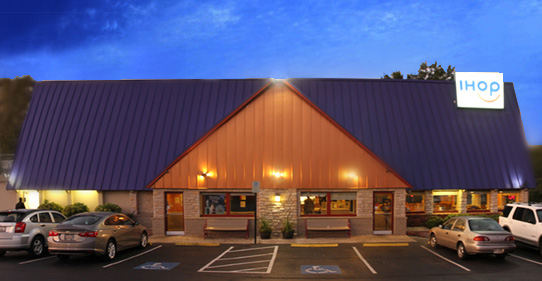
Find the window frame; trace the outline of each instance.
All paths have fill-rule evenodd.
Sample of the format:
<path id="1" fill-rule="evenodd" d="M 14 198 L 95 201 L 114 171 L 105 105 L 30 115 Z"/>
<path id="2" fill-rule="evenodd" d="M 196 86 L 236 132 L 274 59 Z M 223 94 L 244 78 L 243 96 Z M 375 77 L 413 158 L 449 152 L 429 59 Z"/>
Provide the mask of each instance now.
<path id="1" fill-rule="evenodd" d="M 298 198 L 299 210 L 300 217 L 353 217 L 357 216 L 357 193 L 354 191 L 351 192 L 347 191 L 341 192 L 311 191 L 300 191 Z M 326 195 L 326 210 L 327 214 L 323 215 L 324 214 L 312 214 L 308 215 L 304 214 L 301 214 L 301 197 L 303 193 L 318 193 L 322 194 L 325 193 Z M 332 205 L 331 196 L 332 193 L 352 193 L 356 195 L 356 202 L 353 214 L 331 214 L 331 203 Z"/>
<path id="2" fill-rule="evenodd" d="M 256 212 L 257 206 L 251 211 L 251 214 L 231 214 L 231 198 L 232 194 L 239 196 L 254 196 L 255 204 L 257 205 L 257 197 L 254 193 L 246 192 L 202 192 L 199 197 L 200 199 L 200 217 L 254 217 L 254 213 Z M 208 195 L 220 195 L 225 194 L 224 200 L 225 208 L 225 214 L 204 214 L 202 207 L 204 203 L 203 196 Z"/>

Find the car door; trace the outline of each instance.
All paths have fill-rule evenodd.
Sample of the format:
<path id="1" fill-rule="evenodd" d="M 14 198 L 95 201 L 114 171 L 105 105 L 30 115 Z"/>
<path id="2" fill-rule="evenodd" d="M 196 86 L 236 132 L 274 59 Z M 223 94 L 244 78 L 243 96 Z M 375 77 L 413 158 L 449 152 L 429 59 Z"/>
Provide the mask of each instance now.
<path id="1" fill-rule="evenodd" d="M 50 230 L 56 226 L 50 213 L 48 212 L 40 212 L 38 213 L 39 221 L 39 228 L 40 228 L 39 232 L 45 237 L 47 237 Z"/>
<path id="2" fill-rule="evenodd" d="M 454 224 L 457 220 L 456 218 L 453 218 L 449 220 L 439 229 L 439 235 L 437 235 L 437 240 L 439 244 L 448 247 L 452 247 L 456 246 L 454 244 L 451 240 L 451 236 L 452 228 Z M 453 245 L 455 246 L 451 246 L 451 245 Z"/>
<path id="3" fill-rule="evenodd" d="M 458 218 L 454 225 L 453 226 L 450 233 L 449 232 L 450 246 L 451 247 L 455 248 L 457 244 L 459 241 L 463 241 L 464 236 L 463 233 L 465 229 L 466 221 L 466 220 L 462 218 Z"/>
<path id="4" fill-rule="evenodd" d="M 135 222 L 125 215 L 119 215 L 119 219 L 121 222 L 122 227 L 126 230 L 126 238 L 125 236 L 126 242 L 126 246 L 130 247 L 138 245 L 139 243 L 140 236 L 139 229 L 135 227 Z"/>
<path id="5" fill-rule="evenodd" d="M 520 228 L 519 226 L 519 231 L 521 234 L 522 238 L 526 240 L 527 243 L 536 246 L 538 245 L 538 236 L 536 235 L 535 228 L 537 221 L 534 211 L 531 209 L 526 209 L 523 213 L 522 222 Z"/>

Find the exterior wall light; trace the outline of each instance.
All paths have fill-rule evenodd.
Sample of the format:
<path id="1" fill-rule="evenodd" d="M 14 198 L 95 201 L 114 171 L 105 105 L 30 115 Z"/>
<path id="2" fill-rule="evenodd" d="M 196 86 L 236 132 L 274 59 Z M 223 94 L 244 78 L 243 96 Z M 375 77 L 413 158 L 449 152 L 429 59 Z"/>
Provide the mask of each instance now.
<path id="1" fill-rule="evenodd" d="M 285 174 L 283 173 L 273 171 L 272 174 L 275 178 L 281 178 L 285 176 Z"/>
<path id="2" fill-rule="evenodd" d="M 281 201 L 281 197 L 280 194 L 277 193 L 275 196 L 275 202 L 280 202 Z"/>
<path id="3" fill-rule="evenodd" d="M 199 178 L 203 180 L 205 178 L 211 176 L 211 173 L 209 172 L 203 172 L 197 176 L 199 177 Z"/>

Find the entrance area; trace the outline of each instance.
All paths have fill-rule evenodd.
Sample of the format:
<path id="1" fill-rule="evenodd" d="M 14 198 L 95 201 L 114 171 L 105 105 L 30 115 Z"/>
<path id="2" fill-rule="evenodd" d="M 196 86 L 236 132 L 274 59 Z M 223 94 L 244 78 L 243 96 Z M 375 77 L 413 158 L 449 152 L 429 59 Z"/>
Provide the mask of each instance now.
<path id="1" fill-rule="evenodd" d="M 183 193 L 165 193 L 166 198 L 165 202 L 166 202 L 165 210 L 166 208 L 166 235 L 184 235 L 184 218 L 183 197 Z"/>
<path id="2" fill-rule="evenodd" d="M 393 230 L 393 192 L 374 192 L 374 195 L 373 199 L 374 203 L 373 222 L 373 234 L 392 234 Z"/>

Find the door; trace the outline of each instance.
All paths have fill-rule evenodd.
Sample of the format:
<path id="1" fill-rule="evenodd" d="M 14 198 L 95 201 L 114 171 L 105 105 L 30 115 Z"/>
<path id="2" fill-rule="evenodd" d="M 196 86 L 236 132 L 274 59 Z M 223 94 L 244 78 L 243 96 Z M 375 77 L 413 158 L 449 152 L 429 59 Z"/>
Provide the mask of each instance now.
<path id="1" fill-rule="evenodd" d="M 166 193 L 166 207 L 165 205 L 166 211 L 166 235 L 184 235 L 184 218 L 183 197 L 183 193 Z"/>
<path id="2" fill-rule="evenodd" d="M 374 208 L 373 215 L 373 234 L 392 234 L 393 230 L 393 192 L 374 192 L 373 204 Z"/>

